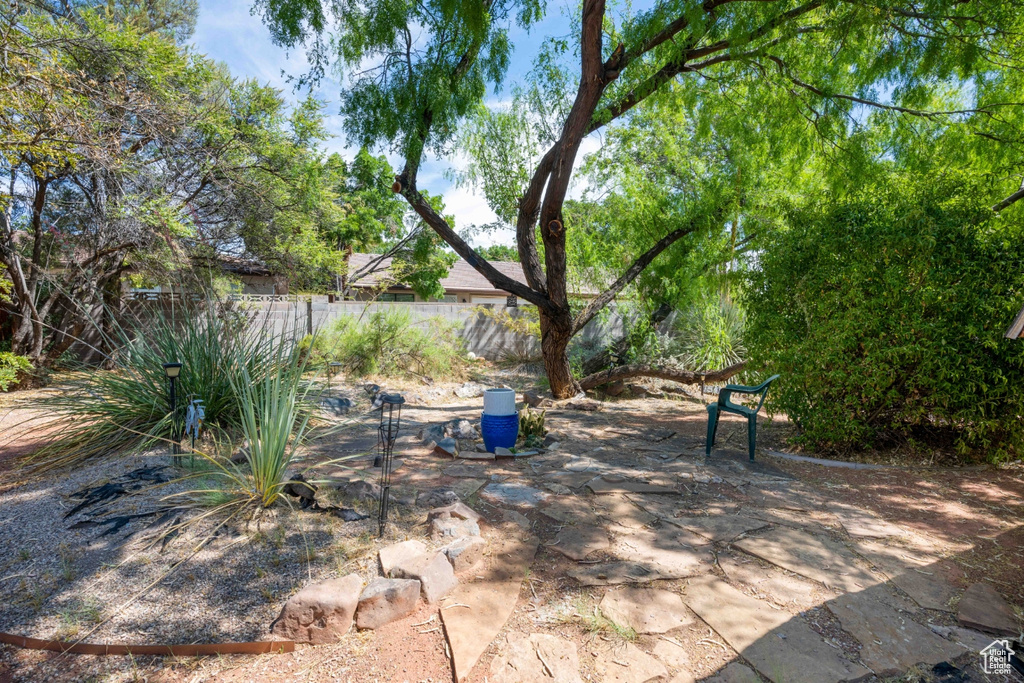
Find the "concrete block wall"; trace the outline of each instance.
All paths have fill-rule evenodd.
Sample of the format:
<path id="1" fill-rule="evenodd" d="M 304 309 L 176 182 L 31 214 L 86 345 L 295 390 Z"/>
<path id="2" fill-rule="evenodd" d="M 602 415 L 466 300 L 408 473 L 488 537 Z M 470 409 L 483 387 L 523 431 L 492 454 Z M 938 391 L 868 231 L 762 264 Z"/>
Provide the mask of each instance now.
<path id="1" fill-rule="evenodd" d="M 273 302 L 245 301 L 240 307 L 252 313 L 255 325 L 267 325 L 277 333 L 288 331 L 303 334 L 321 331 L 337 319 L 348 317 L 366 320 L 378 311 L 398 308 L 408 310 L 414 320 L 425 323 L 429 318 L 438 317 L 455 324 L 468 350 L 479 356 L 492 360 L 500 359 L 506 350 L 520 350 L 537 349 L 540 343 L 526 336 L 513 333 L 498 322 L 478 311 L 480 306 L 497 306 L 492 304 L 433 303 L 419 302 L 328 302 L 326 297 L 313 297 L 309 300 L 289 302 Z M 615 313 L 604 318 L 596 318 L 581 331 L 579 338 L 595 343 L 603 343 L 621 337 L 624 329 L 623 320 Z M 520 308 L 505 309 L 512 315 L 522 315 Z"/>

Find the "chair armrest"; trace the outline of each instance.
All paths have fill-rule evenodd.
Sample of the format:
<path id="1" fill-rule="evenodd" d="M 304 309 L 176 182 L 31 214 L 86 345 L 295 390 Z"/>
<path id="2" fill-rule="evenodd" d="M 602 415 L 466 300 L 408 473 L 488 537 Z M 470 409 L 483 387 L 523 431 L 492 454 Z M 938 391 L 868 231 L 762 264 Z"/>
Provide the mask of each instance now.
<path id="1" fill-rule="evenodd" d="M 724 407 L 733 408 L 740 407 L 735 404 L 731 403 L 729 399 L 733 393 L 752 394 L 761 394 L 761 399 L 756 410 L 759 411 L 764 402 L 770 384 L 780 377 L 780 375 L 774 375 L 769 378 L 757 386 L 735 385 L 726 385 L 719 394 L 718 400 L 718 404 Z"/>

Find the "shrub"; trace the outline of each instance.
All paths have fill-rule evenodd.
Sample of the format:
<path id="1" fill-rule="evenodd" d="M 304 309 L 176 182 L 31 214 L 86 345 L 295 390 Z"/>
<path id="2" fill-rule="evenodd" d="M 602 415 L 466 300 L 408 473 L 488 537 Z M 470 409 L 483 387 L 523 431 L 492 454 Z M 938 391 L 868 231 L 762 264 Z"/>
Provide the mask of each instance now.
<path id="1" fill-rule="evenodd" d="M 7 392 L 9 388 L 19 382 L 19 374 L 31 372 L 32 365 L 28 358 L 5 351 L 0 351 L 0 392 Z"/>
<path id="2" fill-rule="evenodd" d="M 675 336 L 668 345 L 669 355 L 678 359 L 682 366 L 694 370 L 711 370 L 724 368 L 741 361 L 747 356 L 743 340 L 744 328 L 744 316 L 741 307 L 722 298 L 715 297 L 710 299 L 692 304 L 674 324 Z"/>
<path id="3" fill-rule="evenodd" d="M 181 432 L 182 416 L 190 398 L 204 400 L 207 427 L 236 430 L 240 429 L 240 399 L 234 387 L 243 376 L 259 383 L 278 365 L 282 347 L 292 350 L 292 340 L 210 301 L 201 306 L 180 309 L 170 316 L 159 314 L 154 318 L 139 318 L 116 330 L 116 338 L 107 342 L 118 350 L 111 359 L 114 370 L 81 369 L 67 383 L 64 391 L 39 400 L 43 409 L 56 418 L 54 437 L 31 457 L 42 468 L 73 465 L 91 458 L 137 451 Z M 184 364 L 177 385 L 177 427 L 169 409 L 167 381 L 162 363 L 177 360 Z"/>
<path id="4" fill-rule="evenodd" d="M 315 339 L 307 337 L 300 344 L 300 348 L 308 349 L 311 363 L 340 362 L 348 372 L 358 376 L 378 374 L 414 375 L 437 378 L 461 374 L 464 345 L 453 324 L 439 317 L 414 321 L 409 311 L 402 308 L 390 308 L 375 312 L 364 322 L 352 317 L 341 317 Z"/>
<path id="5" fill-rule="evenodd" d="M 961 455 L 982 448 L 993 461 L 1023 452 L 1024 445 L 1024 344 L 1002 337 L 1024 299 L 1024 226 L 992 213 L 983 203 L 984 193 L 959 179 L 893 177 L 877 187 L 859 190 L 850 199 L 791 212 L 789 229 L 769 237 L 747 285 L 747 336 L 752 367 L 784 375 L 769 397 L 770 406 L 787 413 L 800 429 L 800 440 L 820 449 L 842 450 L 898 444 L 954 445 Z"/>

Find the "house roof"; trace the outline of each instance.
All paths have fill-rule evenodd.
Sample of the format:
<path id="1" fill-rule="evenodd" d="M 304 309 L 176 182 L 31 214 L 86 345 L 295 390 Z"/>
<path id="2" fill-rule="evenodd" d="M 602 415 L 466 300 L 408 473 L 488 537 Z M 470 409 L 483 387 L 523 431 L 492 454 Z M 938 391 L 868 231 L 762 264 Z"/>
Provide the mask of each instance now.
<path id="1" fill-rule="evenodd" d="M 1015 319 L 1006 333 L 1005 337 L 1012 339 L 1018 339 L 1024 337 L 1024 307 L 1022 309 Z"/>
<path id="2" fill-rule="evenodd" d="M 498 289 L 462 258 L 454 263 L 447 276 L 439 282 L 446 291 L 453 291 L 501 295 L 507 294 L 504 290 Z M 358 288 L 371 288 L 379 286 L 382 279 L 386 278 L 386 271 L 390 268 L 391 258 L 385 258 L 374 268 L 374 272 L 362 277 L 350 286 Z M 521 283 L 526 284 L 521 264 L 517 262 L 499 261 L 490 261 L 491 265 L 505 275 Z M 380 256 L 375 254 L 353 253 L 349 259 L 349 274 L 355 274 Z M 586 295 L 597 294 L 584 286 L 578 293 Z"/>

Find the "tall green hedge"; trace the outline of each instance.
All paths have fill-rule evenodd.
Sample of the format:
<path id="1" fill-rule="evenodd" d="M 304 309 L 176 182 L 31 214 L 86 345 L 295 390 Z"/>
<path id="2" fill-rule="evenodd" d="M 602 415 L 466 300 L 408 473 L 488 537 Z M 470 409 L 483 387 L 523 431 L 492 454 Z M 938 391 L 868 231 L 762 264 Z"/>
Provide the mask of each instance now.
<path id="1" fill-rule="evenodd" d="M 857 190 L 846 198 L 792 211 L 788 228 L 768 237 L 746 290 L 748 321 L 746 336 L 752 367 L 784 375 L 769 397 L 774 409 L 785 413 L 797 424 L 802 442 L 824 452 L 907 444 L 928 448 L 954 447 L 960 456 L 973 454 L 996 462 L 1024 454 L 1024 340 L 1007 340 L 1003 335 L 1024 302 L 1024 210 L 1017 206 L 997 217 L 986 205 L 983 194 L 962 178 L 895 175 L 872 187 Z"/>

